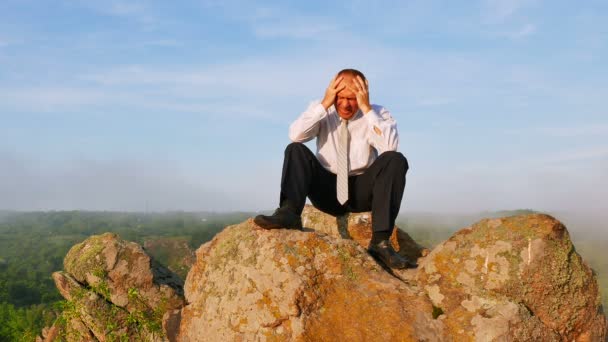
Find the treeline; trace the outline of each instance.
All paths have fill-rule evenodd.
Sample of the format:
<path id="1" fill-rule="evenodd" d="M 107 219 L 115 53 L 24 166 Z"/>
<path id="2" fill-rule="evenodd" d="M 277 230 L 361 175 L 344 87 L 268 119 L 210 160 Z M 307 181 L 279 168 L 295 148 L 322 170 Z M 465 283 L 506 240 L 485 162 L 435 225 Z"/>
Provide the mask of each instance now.
<path id="1" fill-rule="evenodd" d="M 199 213 L 185 212 L 150 213 L 100 212 L 78 211 L 52 211 L 50 212 L 39 212 L 17 213 L 3 212 L 0 216 L 0 234 L 7 235 L 33 234 L 43 236 L 87 236 L 109 232 L 115 232 L 125 239 L 132 241 L 141 242 L 143 238 L 152 234 L 162 236 L 174 236 L 178 235 L 189 236 L 192 246 L 196 247 L 209 238 L 209 231 L 216 231 L 223 228 L 227 224 L 236 223 L 250 217 L 250 213 L 239 212 L 225 213 L 203 212 Z"/>
<path id="2" fill-rule="evenodd" d="M 50 277 L 53 272 L 63 269 L 63 259 L 71 247 L 90 236 L 107 232 L 115 232 L 125 240 L 134 241 L 142 245 L 147 237 L 162 238 L 179 238 L 188 242 L 190 248 L 195 249 L 203 243 L 210 240 L 215 234 L 227 225 L 241 222 L 252 215 L 248 213 L 187 213 L 181 212 L 159 213 L 90 212 L 82 211 L 32 212 L 24 213 L 0 211 L 0 341 L 32 341 L 45 325 L 50 325 L 56 316 L 62 299 Z M 165 255 L 158 255 L 159 262 L 166 264 L 171 260 L 161 260 Z"/>

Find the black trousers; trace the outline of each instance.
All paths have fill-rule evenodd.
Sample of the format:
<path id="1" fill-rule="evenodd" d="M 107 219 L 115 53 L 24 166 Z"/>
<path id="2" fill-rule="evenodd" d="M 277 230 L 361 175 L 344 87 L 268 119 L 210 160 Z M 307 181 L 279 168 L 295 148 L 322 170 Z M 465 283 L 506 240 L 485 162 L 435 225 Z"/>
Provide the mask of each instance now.
<path id="1" fill-rule="evenodd" d="M 320 163 L 314 154 L 303 143 L 291 143 L 286 148 L 282 173 L 280 202 L 281 206 L 287 205 L 301 215 L 307 196 L 315 207 L 322 211 L 335 216 L 342 215 L 348 212 L 362 212 L 372 210 L 372 228 L 374 232 L 390 233 L 393 229 L 400 207 L 406 182 L 405 177 L 409 166 L 406 159 L 401 153 L 392 151 L 382 153 L 364 173 L 356 176 L 349 176 L 349 199 L 343 206 L 338 202 L 336 191 L 336 175 L 326 170 Z"/>

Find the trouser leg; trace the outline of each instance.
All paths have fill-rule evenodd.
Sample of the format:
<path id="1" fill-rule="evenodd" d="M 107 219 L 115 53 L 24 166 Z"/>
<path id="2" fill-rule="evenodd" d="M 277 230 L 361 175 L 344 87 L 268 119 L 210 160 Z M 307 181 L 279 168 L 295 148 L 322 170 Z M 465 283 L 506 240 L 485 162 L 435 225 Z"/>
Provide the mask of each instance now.
<path id="1" fill-rule="evenodd" d="M 406 182 L 405 176 L 409 167 L 406 158 L 399 152 L 390 151 L 381 154 L 367 170 L 362 174 L 351 178 L 352 188 L 349 183 L 349 195 L 348 210 L 355 212 L 366 211 L 371 209 L 372 213 L 372 228 L 375 235 L 389 236 L 394 227 L 396 218 L 399 212 Z"/>
<path id="2" fill-rule="evenodd" d="M 300 143 L 291 143 L 286 147 L 284 157 L 281 182 L 280 207 L 288 206 L 298 214 L 302 212 L 314 172 L 313 159 L 317 159 L 307 147 Z"/>
<path id="3" fill-rule="evenodd" d="M 304 207 L 307 195 L 309 197 L 314 206 L 322 211 L 334 215 L 344 214 L 344 210 L 337 201 L 336 194 L 336 176 L 324 168 L 313 153 L 303 143 L 291 143 L 286 147 L 282 173 L 280 200 L 280 206 L 288 206 L 295 212 L 300 215 Z"/>

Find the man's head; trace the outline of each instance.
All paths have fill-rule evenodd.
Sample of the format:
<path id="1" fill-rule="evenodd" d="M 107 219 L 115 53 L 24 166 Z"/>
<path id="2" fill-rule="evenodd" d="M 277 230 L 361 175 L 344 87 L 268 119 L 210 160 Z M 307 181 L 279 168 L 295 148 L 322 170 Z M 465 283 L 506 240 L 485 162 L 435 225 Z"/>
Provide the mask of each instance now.
<path id="1" fill-rule="evenodd" d="M 360 108 L 356 98 L 356 95 L 353 89 L 356 89 L 354 84 L 356 76 L 359 76 L 365 82 L 366 78 L 361 72 L 355 69 L 344 69 L 339 72 L 338 75 L 343 77 L 342 84 L 346 85 L 346 88 L 337 93 L 335 101 L 335 106 L 338 113 L 341 118 L 348 120 L 354 116 Z"/>

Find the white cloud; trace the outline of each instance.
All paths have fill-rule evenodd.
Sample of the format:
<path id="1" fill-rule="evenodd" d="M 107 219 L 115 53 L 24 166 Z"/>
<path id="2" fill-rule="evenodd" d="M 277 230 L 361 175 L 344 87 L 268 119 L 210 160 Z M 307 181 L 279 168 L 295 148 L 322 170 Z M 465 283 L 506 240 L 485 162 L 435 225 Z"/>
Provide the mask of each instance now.
<path id="1" fill-rule="evenodd" d="M 177 113 L 182 112 L 208 114 L 216 113 L 219 107 L 237 117 L 251 117 L 272 120 L 277 119 L 277 107 L 286 105 L 294 97 L 301 98 L 303 94 L 312 93 L 316 96 L 321 96 L 329 78 L 339 68 L 331 66 L 331 59 L 315 60 L 289 56 L 272 60 L 263 58 L 229 62 L 222 64 L 181 67 L 168 66 L 164 67 L 131 65 L 74 75 L 72 79 L 62 79 L 62 86 L 48 85 L 11 87 L 7 86 L 0 88 L 0 108 L 7 110 L 29 111 L 50 113 L 68 111 L 86 113 L 96 108 L 103 108 L 108 113 L 128 112 L 132 115 L 134 110 L 150 110 Z M 299 102 L 298 109 L 304 104 Z"/>
<path id="2" fill-rule="evenodd" d="M 577 137 L 602 136 L 608 136 L 608 123 L 599 123 L 595 124 L 572 125 L 565 127 L 542 127 L 538 129 L 540 133 L 556 137 Z"/>
<path id="3" fill-rule="evenodd" d="M 108 12 L 120 16 L 139 16 L 145 13 L 145 7 L 141 4 L 130 2 L 115 1 L 111 3 L 110 2 Z"/>
<path id="4" fill-rule="evenodd" d="M 513 27 L 511 27 L 515 25 L 499 25 L 497 29 L 492 29 L 487 32 L 488 37 L 507 38 L 513 40 L 521 40 L 529 37 L 537 33 L 537 27 L 533 24 L 529 23 Z"/>
<path id="5" fill-rule="evenodd" d="M 142 44 L 142 45 L 147 46 L 170 47 L 179 47 L 183 46 L 183 44 L 177 40 L 167 39 L 161 39 L 157 40 L 147 41 Z"/>
<path id="6" fill-rule="evenodd" d="M 46 85 L 27 87 L 0 87 L 0 104 L 4 107 L 39 109 L 71 107 L 75 110 L 92 105 L 114 108 L 124 107 L 192 112 L 209 111 L 218 106 L 232 107 L 237 113 L 260 113 L 249 115 L 271 117 L 278 107 L 272 108 L 268 106 L 296 105 L 321 96 L 332 74 L 345 67 L 359 68 L 370 76 L 372 96 L 390 100 L 389 107 L 402 106 L 436 107 L 469 103 L 478 103 L 479 99 L 500 98 L 512 104 L 531 96 L 555 94 L 561 98 L 561 82 L 533 68 L 525 66 L 502 67 L 479 57 L 465 55 L 420 53 L 373 44 L 365 44 L 366 49 L 360 50 L 356 40 L 351 40 L 342 54 L 328 53 L 329 46 L 322 42 L 272 55 L 264 55 L 208 64 L 182 66 L 176 65 L 127 65 L 91 70 L 62 79 L 60 87 Z M 568 93 L 590 94 L 569 84 Z"/>
<path id="7" fill-rule="evenodd" d="M 536 33 L 537 29 L 535 25 L 533 24 L 526 24 L 520 28 L 519 29 L 512 32 L 510 32 L 504 33 L 504 35 L 512 39 L 521 39 L 532 35 Z"/>
<path id="8" fill-rule="evenodd" d="M 441 106 L 449 104 L 453 102 L 454 102 L 454 100 L 450 98 L 446 97 L 437 97 L 429 96 L 418 100 L 418 105 L 422 107 L 428 107 Z"/>
<path id="9" fill-rule="evenodd" d="M 524 8 L 536 2 L 536 0 L 482 0 L 482 8 L 485 20 L 491 22 L 502 22 L 508 19 L 513 16 Z"/>
<path id="10" fill-rule="evenodd" d="M 222 2 L 210 1 L 206 1 L 202 3 L 207 9 L 211 8 L 216 11 L 219 11 L 221 15 L 225 16 L 249 26 L 253 35 L 258 38 L 263 39 L 282 39 L 305 40 L 315 39 L 316 40 L 328 39 L 329 35 L 337 34 L 340 30 L 336 20 L 330 16 L 318 15 L 317 12 L 312 15 L 288 9 L 284 6 L 252 3 L 239 1 L 228 1 Z"/>
<path id="11" fill-rule="evenodd" d="M 160 17 L 156 14 L 150 6 L 148 6 L 141 1 L 112 0 L 100 2 L 87 0 L 79 2 L 79 4 L 99 13 L 122 18 L 133 21 L 139 24 L 145 29 L 151 29 L 157 26 L 160 21 Z"/>
<path id="12" fill-rule="evenodd" d="M 566 126 L 551 126 L 531 127 L 507 130 L 505 132 L 506 134 L 522 136 L 526 135 L 531 136 L 537 136 L 557 138 L 586 138 L 594 136 L 608 136 L 608 123 L 601 123 L 576 123 Z"/>
<path id="13" fill-rule="evenodd" d="M 102 91 L 72 87 L 32 86 L 34 87 L 28 87 L 0 88 L 0 108 L 21 110 L 50 112 L 63 110 L 73 108 L 79 108 L 89 105 L 99 103 L 103 103 L 109 99 Z"/>
<path id="14" fill-rule="evenodd" d="M 588 146 L 564 150 L 530 159 L 526 163 L 533 165 L 545 165 L 549 164 L 560 165 L 564 163 L 577 162 L 587 162 L 597 160 L 608 159 L 608 146 L 595 145 L 593 146 Z"/>
<path id="15" fill-rule="evenodd" d="M 260 38 L 278 38 L 301 39 L 319 39 L 324 38 L 325 35 L 336 30 L 336 26 L 328 23 L 313 23 L 304 21 L 300 23 L 291 21 L 287 22 L 257 23 L 253 25 L 253 29 L 256 36 Z"/>
<path id="16" fill-rule="evenodd" d="M 165 89 L 160 96 L 157 92 L 152 92 L 139 89 L 126 90 L 122 88 L 94 88 L 90 89 L 57 87 L 33 87 L 31 88 L 19 88 L 7 90 L 0 89 L 0 111 L 7 113 L 14 111 L 21 111 L 62 115 L 68 112 L 84 115 L 102 112 L 109 117 L 120 115 L 136 116 L 146 112 L 163 113 L 194 113 L 200 115 L 215 115 L 220 107 L 222 112 L 238 118 L 253 118 L 276 122 L 278 118 L 276 112 L 259 105 L 254 105 L 255 99 L 244 100 L 240 102 L 209 100 L 195 90 L 183 91 Z"/>
<path id="17" fill-rule="evenodd" d="M 311 58 L 296 50 L 270 57 L 265 56 L 205 65 L 183 67 L 173 66 L 162 67 L 137 65 L 125 66 L 87 73 L 79 76 L 79 80 L 105 88 L 129 88 L 136 92 L 160 88 L 167 97 L 175 96 L 181 98 L 202 99 L 206 101 L 221 98 L 238 98 L 240 103 L 254 98 L 271 100 L 289 97 L 300 97 L 308 92 L 314 91 L 316 96 L 321 96 L 333 73 L 346 66 L 364 63 L 372 64 L 369 57 L 373 58 L 372 54 L 361 53 L 356 56 L 357 63 L 344 62 L 341 57 L 334 54 L 325 55 L 321 58 Z M 320 54 L 319 48 L 309 49 L 311 54 Z M 381 68 L 381 63 L 375 68 Z"/>
<path id="18" fill-rule="evenodd" d="M 287 11 L 274 8 L 265 8 L 263 9 L 258 9 L 249 19 L 250 24 L 255 35 L 260 38 L 276 38 L 299 39 L 324 39 L 331 34 L 337 33 L 339 29 L 335 19 L 329 17 L 301 15 Z"/>

